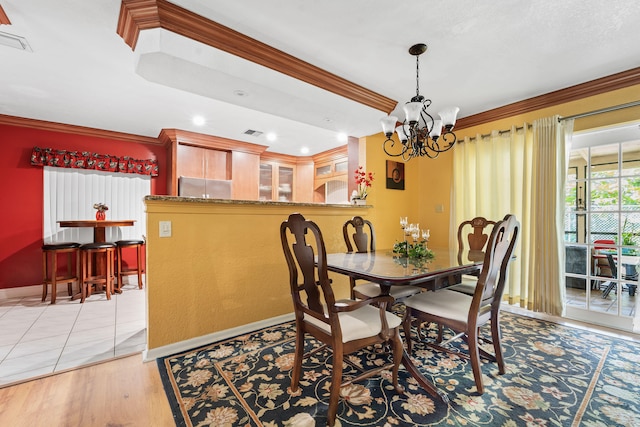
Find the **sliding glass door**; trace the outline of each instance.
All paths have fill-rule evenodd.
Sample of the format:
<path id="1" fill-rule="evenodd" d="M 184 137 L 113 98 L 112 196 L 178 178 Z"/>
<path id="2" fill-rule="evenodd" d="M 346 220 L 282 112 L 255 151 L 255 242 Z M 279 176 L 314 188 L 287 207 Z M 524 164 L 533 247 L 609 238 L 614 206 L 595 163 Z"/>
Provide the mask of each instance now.
<path id="1" fill-rule="evenodd" d="M 637 291 L 640 251 L 640 129 L 635 125 L 601 131 L 574 135 L 568 172 L 565 212 L 566 272 L 566 291 L 567 317 L 625 330 L 632 330 L 640 298 Z"/>

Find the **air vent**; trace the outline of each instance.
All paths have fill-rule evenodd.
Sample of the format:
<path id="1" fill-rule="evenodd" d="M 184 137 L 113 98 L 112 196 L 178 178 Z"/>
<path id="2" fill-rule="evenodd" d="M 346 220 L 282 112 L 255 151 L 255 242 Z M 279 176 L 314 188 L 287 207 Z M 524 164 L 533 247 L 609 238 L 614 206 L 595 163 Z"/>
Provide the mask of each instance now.
<path id="1" fill-rule="evenodd" d="M 26 39 L 26 38 L 8 33 L 0 32 L 0 45 L 3 45 L 26 51 L 33 52 L 29 44 Z"/>
<path id="2" fill-rule="evenodd" d="M 244 134 L 256 137 L 258 137 L 263 134 L 263 132 L 255 130 L 249 129 L 245 131 Z"/>

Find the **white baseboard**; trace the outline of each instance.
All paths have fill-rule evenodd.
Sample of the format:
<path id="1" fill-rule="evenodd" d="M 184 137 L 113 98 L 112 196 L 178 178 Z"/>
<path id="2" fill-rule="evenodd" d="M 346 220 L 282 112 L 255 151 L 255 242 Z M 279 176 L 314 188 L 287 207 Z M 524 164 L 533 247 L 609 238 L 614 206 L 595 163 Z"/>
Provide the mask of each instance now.
<path id="1" fill-rule="evenodd" d="M 143 361 L 147 362 L 155 360 L 156 358 L 163 357 L 201 347 L 219 341 L 223 340 L 271 326 L 290 321 L 295 320 L 294 313 L 287 314 L 275 317 L 213 333 L 183 341 L 145 351 L 143 353 Z"/>
<path id="2" fill-rule="evenodd" d="M 10 288 L 0 289 L 0 299 L 20 298 L 27 297 L 42 295 L 42 284 L 37 284 L 39 285 L 34 285 L 18 287 Z M 66 293 L 66 286 L 60 285 L 58 291 L 61 291 L 63 287 Z"/>

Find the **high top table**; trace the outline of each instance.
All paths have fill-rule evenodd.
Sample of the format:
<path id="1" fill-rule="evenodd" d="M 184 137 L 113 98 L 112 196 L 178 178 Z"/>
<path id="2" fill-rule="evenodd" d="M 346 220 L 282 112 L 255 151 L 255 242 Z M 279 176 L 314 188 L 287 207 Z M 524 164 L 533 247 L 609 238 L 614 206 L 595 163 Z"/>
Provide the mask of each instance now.
<path id="1" fill-rule="evenodd" d="M 424 261 L 400 257 L 388 250 L 365 253 L 335 253 L 327 254 L 327 269 L 353 278 L 378 283 L 381 287 L 383 294 L 388 294 L 390 286 L 418 286 L 432 291 L 460 283 L 462 274 L 476 274 L 481 268 L 483 259 L 471 254 L 463 254 L 459 258 L 457 249 L 437 248 L 432 250 L 436 256 L 431 260 Z M 403 349 L 402 364 L 421 386 L 433 396 L 445 402 L 449 400 L 446 394 L 441 391 L 418 370 L 405 349 Z"/>
<path id="2" fill-rule="evenodd" d="M 106 241 L 106 227 L 127 226 L 133 226 L 136 220 L 70 220 L 68 221 L 58 221 L 59 227 L 81 227 L 94 228 L 93 237 L 94 243 Z"/>
<path id="3" fill-rule="evenodd" d="M 106 227 L 133 226 L 136 220 L 70 220 L 68 221 L 58 221 L 59 227 L 82 227 L 93 228 L 93 239 L 94 243 L 101 243 L 106 241 Z M 102 263 L 96 261 L 95 264 L 97 266 L 98 272 L 104 274 L 104 271 L 102 267 Z M 78 293 L 72 296 L 72 300 L 75 300 L 81 297 L 81 293 Z"/>

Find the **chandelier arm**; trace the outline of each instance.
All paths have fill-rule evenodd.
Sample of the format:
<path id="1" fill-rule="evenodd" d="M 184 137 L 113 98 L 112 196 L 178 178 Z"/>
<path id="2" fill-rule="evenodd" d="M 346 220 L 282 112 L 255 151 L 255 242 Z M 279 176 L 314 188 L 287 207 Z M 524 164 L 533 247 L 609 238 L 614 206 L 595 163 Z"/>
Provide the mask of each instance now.
<path id="1" fill-rule="evenodd" d="M 443 152 L 453 148 L 453 147 L 457 141 L 457 137 L 454 132 L 449 131 L 445 131 L 441 136 L 441 138 L 443 142 L 447 143 L 447 144 L 443 149 L 439 150 L 439 152 Z"/>
<path id="2" fill-rule="evenodd" d="M 391 142 L 391 146 L 389 147 L 393 148 L 395 145 L 395 141 L 390 137 L 383 142 L 383 149 L 384 151 L 388 156 L 395 157 L 401 156 L 406 150 L 404 146 L 402 150 L 399 154 L 394 154 L 390 153 L 387 149 L 387 145 L 390 141 Z"/>
<path id="3" fill-rule="evenodd" d="M 426 110 L 426 101 L 425 104 L 422 109 L 421 114 L 420 112 L 421 119 L 424 123 L 424 128 L 427 130 L 426 135 L 428 135 L 432 132 L 435 121 L 433 117 Z M 430 120 L 427 120 L 427 116 L 428 118 Z"/>

